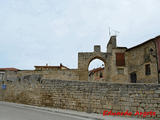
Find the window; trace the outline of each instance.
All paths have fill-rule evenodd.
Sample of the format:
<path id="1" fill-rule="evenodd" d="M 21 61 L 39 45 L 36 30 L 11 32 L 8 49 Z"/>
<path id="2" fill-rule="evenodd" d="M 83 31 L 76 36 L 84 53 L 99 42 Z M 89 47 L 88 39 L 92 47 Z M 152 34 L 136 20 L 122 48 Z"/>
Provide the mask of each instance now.
<path id="1" fill-rule="evenodd" d="M 124 74 L 124 68 L 118 68 L 117 70 L 118 74 Z"/>
<path id="2" fill-rule="evenodd" d="M 103 73 L 101 71 L 100 73 L 100 78 L 104 77 L 103 76 Z"/>
<path id="3" fill-rule="evenodd" d="M 125 54 L 123 53 L 116 53 L 116 66 L 125 66 Z"/>
<path id="4" fill-rule="evenodd" d="M 0 80 L 3 80 L 4 74 L 5 73 L 0 73 Z"/>
<path id="5" fill-rule="evenodd" d="M 146 64 L 145 67 L 145 75 L 150 75 L 151 73 L 150 64 Z"/>
<path id="6" fill-rule="evenodd" d="M 131 84 L 132 83 L 136 83 L 137 79 L 137 77 L 136 72 L 134 72 L 130 73 Z"/>

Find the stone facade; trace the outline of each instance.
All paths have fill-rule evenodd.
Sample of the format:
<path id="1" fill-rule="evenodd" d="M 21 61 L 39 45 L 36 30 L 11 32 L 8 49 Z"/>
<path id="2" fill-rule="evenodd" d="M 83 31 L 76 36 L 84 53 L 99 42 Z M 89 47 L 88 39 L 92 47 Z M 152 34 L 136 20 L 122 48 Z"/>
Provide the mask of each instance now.
<path id="1" fill-rule="evenodd" d="M 49 70 L 44 71 L 46 70 L 41 71 L 33 70 L 21 71 L 17 72 L 17 74 L 18 78 L 22 79 L 26 76 L 31 76 L 38 75 L 42 78 L 40 79 L 54 79 L 69 80 L 79 80 L 79 73 L 77 69 L 68 69 L 70 70 L 66 69 L 61 69 L 63 70 L 53 70 L 47 71 Z"/>
<path id="2" fill-rule="evenodd" d="M 89 71 L 89 76 L 88 74 L 89 80 L 90 81 L 94 81 L 98 82 L 99 81 L 104 81 L 101 79 L 104 79 L 104 67 L 98 67 L 100 68 L 93 69 Z"/>
<path id="3" fill-rule="evenodd" d="M 153 51 L 156 56 L 156 50 L 155 43 L 154 41 L 150 41 L 142 45 L 138 46 L 134 48 L 128 49 L 125 54 L 126 54 L 126 59 L 128 72 L 129 78 L 127 79 L 130 79 L 130 74 L 134 72 L 135 73 L 136 73 L 137 78 L 137 82 L 140 83 L 158 83 L 158 68 L 157 61 L 156 57 L 151 54 L 150 51 L 150 50 L 154 50 Z M 151 74 L 147 75 L 145 69 L 147 68 L 145 68 L 147 64 L 150 65 L 150 73 Z"/>
<path id="4" fill-rule="evenodd" d="M 42 71 L 53 71 L 65 69 L 65 70 L 68 69 L 70 69 L 65 66 L 61 64 L 59 65 L 61 66 L 49 66 L 47 63 L 46 66 L 34 66 L 35 68 L 35 70 Z"/>
<path id="5" fill-rule="evenodd" d="M 105 66 L 104 72 L 105 74 L 103 81 L 107 82 L 124 83 L 129 83 L 133 82 L 140 83 L 159 83 L 159 76 L 158 78 L 159 72 L 158 74 L 159 69 L 158 64 L 160 61 L 160 59 L 158 63 L 158 59 L 160 54 L 157 52 L 160 47 L 160 45 L 158 46 L 157 42 L 160 41 L 160 36 L 156 37 L 132 48 L 127 49 L 126 47 L 118 47 L 116 42 L 116 36 L 112 36 L 109 41 L 107 45 L 107 52 L 105 53 L 100 51 L 100 46 L 95 46 L 94 48 L 94 52 L 90 52 L 80 53 L 78 55 L 78 69 L 80 72 L 79 76 L 80 80 L 87 80 L 88 76 L 88 67 L 90 62 L 95 59 L 99 59 L 103 61 Z M 151 73 L 146 73 L 147 69 Z"/>
<path id="6" fill-rule="evenodd" d="M 17 73 L 19 70 L 15 68 L 0 68 L 0 81 L 12 81 L 10 82 L 17 80 Z"/>
<path id="7" fill-rule="evenodd" d="M 138 111 L 141 112 L 149 112 L 151 111 L 156 112 L 156 116 L 146 116 L 145 118 L 149 119 L 158 118 L 160 117 L 160 85 L 154 84 L 128 84 L 108 83 L 86 82 L 75 81 L 57 80 L 48 80 L 44 79 L 42 84 L 35 80 L 35 84 L 31 84 L 27 82 L 26 83 L 22 82 L 11 83 L 7 83 L 7 89 L 5 90 L 0 89 L 0 100 L 19 103 L 35 105 L 40 106 L 47 106 L 56 108 L 69 109 L 80 111 L 96 113 L 103 114 L 103 111 L 106 110 L 114 112 L 124 112 L 128 111 L 134 113 Z M 138 117 L 133 115 L 131 117 Z M 141 118 L 144 116 L 138 116 Z"/>

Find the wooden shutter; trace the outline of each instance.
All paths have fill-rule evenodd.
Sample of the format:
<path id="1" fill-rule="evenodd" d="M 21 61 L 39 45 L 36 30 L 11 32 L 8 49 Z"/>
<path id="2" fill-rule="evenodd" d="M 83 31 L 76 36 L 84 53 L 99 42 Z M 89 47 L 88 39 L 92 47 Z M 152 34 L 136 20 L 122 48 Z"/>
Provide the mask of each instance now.
<path id="1" fill-rule="evenodd" d="M 116 66 L 125 66 L 125 57 L 124 53 L 116 53 Z"/>

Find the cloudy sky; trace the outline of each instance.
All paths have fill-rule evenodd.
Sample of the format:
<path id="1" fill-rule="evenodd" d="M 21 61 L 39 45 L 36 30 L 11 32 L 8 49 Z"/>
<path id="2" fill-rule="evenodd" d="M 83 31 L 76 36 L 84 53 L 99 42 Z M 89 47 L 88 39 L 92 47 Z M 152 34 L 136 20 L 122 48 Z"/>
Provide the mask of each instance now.
<path id="1" fill-rule="evenodd" d="M 160 35 L 160 0 L 0 0 L 0 53 L 1 57 L 0 62 L 0 67 L 15 67 L 21 69 L 33 69 L 33 65 L 44 65 L 47 63 L 50 65 L 59 65 L 60 62 L 71 68 L 77 68 L 78 56 L 78 52 L 85 52 L 93 51 L 93 46 L 97 44 L 101 45 L 102 51 L 106 51 L 106 46 L 109 39 L 108 30 L 110 26 L 113 34 L 115 34 L 113 30 L 119 31 L 117 39 L 118 39 L 118 45 L 121 46 L 131 47 L 135 45 L 145 41 L 156 36 Z"/>

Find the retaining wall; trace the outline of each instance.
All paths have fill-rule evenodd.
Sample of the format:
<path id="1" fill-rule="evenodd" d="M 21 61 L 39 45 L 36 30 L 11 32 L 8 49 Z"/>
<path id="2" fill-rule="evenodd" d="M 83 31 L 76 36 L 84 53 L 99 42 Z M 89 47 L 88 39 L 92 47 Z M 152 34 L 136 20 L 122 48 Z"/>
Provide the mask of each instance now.
<path id="1" fill-rule="evenodd" d="M 22 83 L 24 84 L 18 83 L 7 83 L 7 90 L 1 90 L 1 100 L 20 103 L 35 105 L 40 106 L 47 106 L 56 108 L 69 109 L 80 111 L 91 112 L 103 114 L 103 111 L 106 110 L 114 112 L 124 112 L 128 111 L 134 113 L 138 111 L 141 112 L 147 112 L 151 111 L 156 112 L 156 116 L 154 118 L 160 117 L 160 85 L 154 84 L 123 84 L 107 83 L 85 82 L 74 81 L 58 80 L 43 80 L 42 84 L 38 83 L 34 84 Z M 150 119 L 150 117 L 148 114 L 147 118 Z M 134 116 L 137 117 L 139 116 Z"/>

